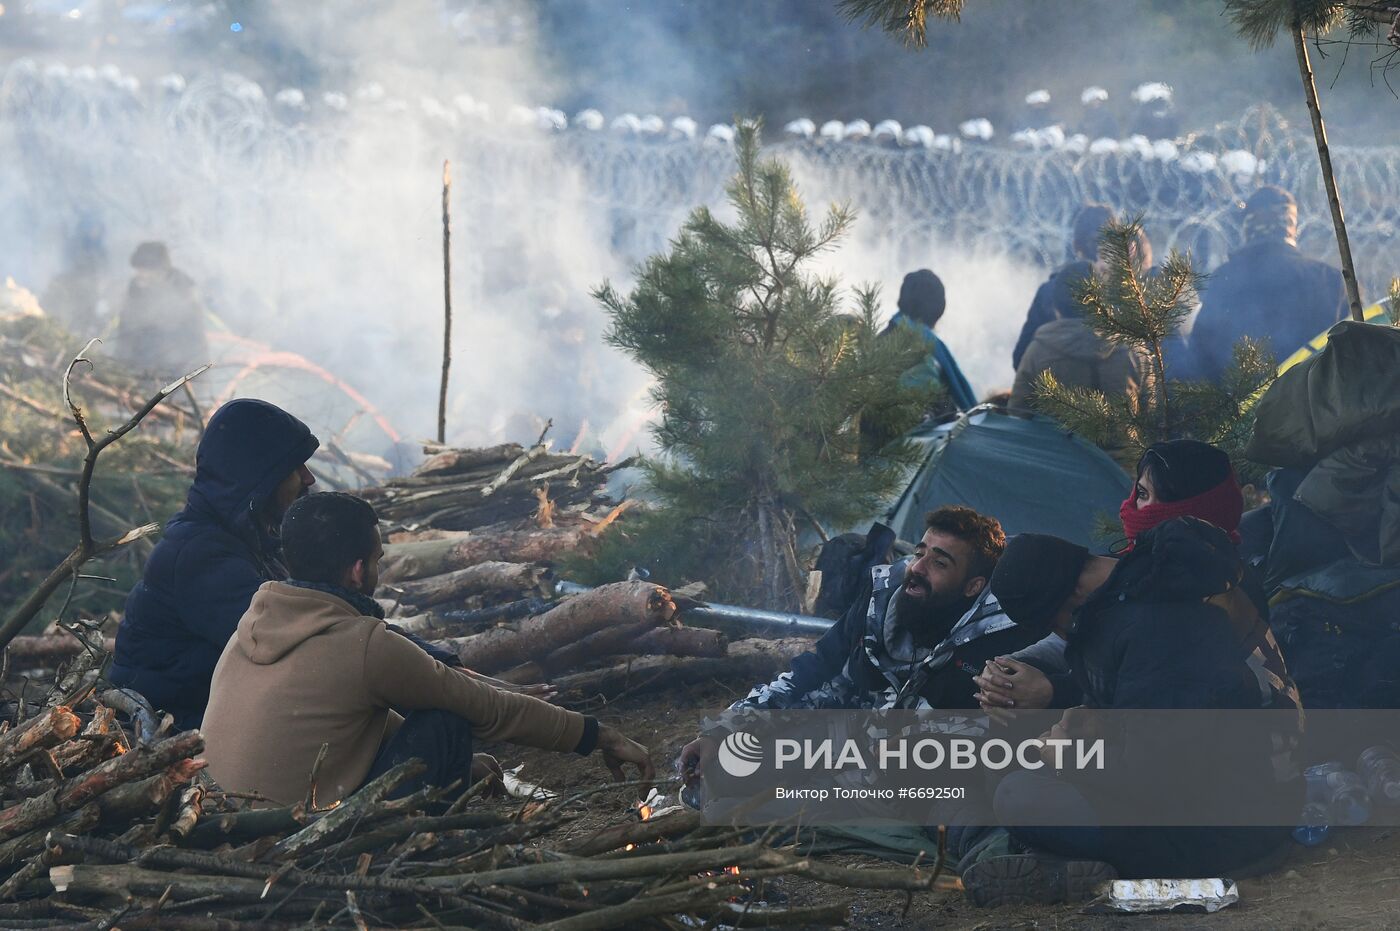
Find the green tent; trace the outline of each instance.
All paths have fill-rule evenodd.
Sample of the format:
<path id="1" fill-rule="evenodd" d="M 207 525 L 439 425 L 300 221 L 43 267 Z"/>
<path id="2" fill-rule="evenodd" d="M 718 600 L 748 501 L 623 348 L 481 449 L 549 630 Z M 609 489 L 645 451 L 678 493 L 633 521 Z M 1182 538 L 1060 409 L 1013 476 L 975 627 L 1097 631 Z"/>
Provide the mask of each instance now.
<path id="1" fill-rule="evenodd" d="M 1096 538 L 1095 529 L 1106 517 L 1116 523 L 1118 510 L 1133 484 L 1130 476 L 1104 452 L 1049 418 L 982 405 L 962 414 L 957 419 L 921 429 L 910 438 L 927 448 L 927 455 L 908 487 L 883 518 L 902 540 L 916 541 L 924 534 L 923 515 L 939 506 L 961 504 L 999 519 L 1008 535 L 1027 531 L 1053 534 L 1102 551 L 1104 541 Z"/>

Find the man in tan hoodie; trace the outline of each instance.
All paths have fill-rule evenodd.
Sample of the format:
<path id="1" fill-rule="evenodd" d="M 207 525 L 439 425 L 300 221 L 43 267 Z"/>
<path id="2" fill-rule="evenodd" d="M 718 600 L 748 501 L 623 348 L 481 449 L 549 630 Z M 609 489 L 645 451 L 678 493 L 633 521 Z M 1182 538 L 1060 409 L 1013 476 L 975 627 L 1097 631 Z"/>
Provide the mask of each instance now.
<path id="1" fill-rule="evenodd" d="M 389 627 L 372 597 L 383 552 L 374 509 L 362 499 L 339 493 L 309 495 L 292 506 L 282 524 L 282 545 L 290 580 L 266 583 L 258 590 L 216 666 L 203 727 L 210 773 L 226 791 L 255 792 L 281 803 L 292 803 L 306 796 L 311 771 L 323 743 L 328 749 L 318 775 L 318 801 L 328 805 L 399 763 L 416 756 L 429 766 L 421 779 L 398 790 L 402 795 L 423 785 L 442 785 L 471 779 L 473 740 L 506 741 L 585 756 L 597 748 L 615 777 L 622 778 L 622 764 L 635 764 L 644 780 L 655 778 L 647 750 L 614 729 L 530 696 L 502 690 L 468 671 L 439 661 L 417 642 Z"/>

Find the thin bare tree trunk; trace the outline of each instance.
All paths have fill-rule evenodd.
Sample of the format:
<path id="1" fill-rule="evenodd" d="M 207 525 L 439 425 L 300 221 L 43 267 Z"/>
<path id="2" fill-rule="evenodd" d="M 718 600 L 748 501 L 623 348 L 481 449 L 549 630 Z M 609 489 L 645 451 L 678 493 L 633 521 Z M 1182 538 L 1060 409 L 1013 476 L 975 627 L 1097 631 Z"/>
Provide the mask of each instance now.
<path id="1" fill-rule="evenodd" d="M 444 289 L 444 334 L 437 430 L 437 443 L 445 444 L 446 413 L 451 357 L 451 338 L 452 320 L 450 242 L 451 237 L 450 216 L 450 191 L 451 185 L 450 162 L 445 160 L 443 165 L 442 188 L 442 206 Z"/>
<path id="2" fill-rule="evenodd" d="M 1296 56 L 1311 118 L 1321 171 L 1326 190 L 1338 245 L 1342 271 L 1352 319 L 1358 321 L 1364 320 L 1362 303 L 1337 186 L 1315 81 L 1302 24 L 1294 21 L 1292 31 Z"/>

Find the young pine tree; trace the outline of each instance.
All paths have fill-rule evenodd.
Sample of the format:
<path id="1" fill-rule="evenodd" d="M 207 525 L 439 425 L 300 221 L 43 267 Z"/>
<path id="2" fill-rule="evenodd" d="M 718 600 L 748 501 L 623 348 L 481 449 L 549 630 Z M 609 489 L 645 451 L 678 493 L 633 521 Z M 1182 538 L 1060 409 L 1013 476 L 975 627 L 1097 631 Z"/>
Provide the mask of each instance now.
<path id="1" fill-rule="evenodd" d="M 801 526 L 842 527 L 871 515 L 902 483 L 917 454 L 902 439 L 877 450 L 862 450 L 861 424 L 883 435 L 901 436 L 919 421 L 931 392 L 902 386 L 900 376 L 920 360 L 923 349 L 909 333 L 877 333 L 877 292 L 871 287 L 857 292 L 855 313 L 844 313 L 838 281 L 814 276 L 808 268 L 818 254 L 833 247 L 854 221 L 850 210 L 834 205 L 816 226 L 810 221 L 785 164 L 759 156 L 759 126 L 750 122 L 737 135 L 738 173 L 726 190 L 737 219 L 725 223 L 703 207 L 692 212 L 669 251 L 645 262 L 631 293 L 624 296 L 606 283 L 594 293 L 612 318 L 607 341 L 629 353 L 654 376 L 653 399 L 660 415 L 652 431 L 661 456 L 644 464 L 649 484 L 662 506 L 606 541 L 599 558 L 615 564 L 631 561 L 660 569 L 667 581 L 706 580 L 717 595 L 777 609 L 796 609 L 803 587 L 797 540 Z"/>
<path id="2" fill-rule="evenodd" d="M 1140 220 L 1106 226 L 1100 240 L 1099 255 L 1107 269 L 1091 278 L 1078 296 L 1088 323 L 1102 339 L 1131 349 L 1146 359 L 1147 376 L 1138 394 L 1109 395 L 1097 390 L 1061 384 L 1047 371 L 1038 377 L 1033 406 L 1116 455 L 1126 464 L 1133 464 L 1150 444 L 1186 436 L 1219 445 L 1229 453 L 1243 475 L 1250 471 L 1242 454 L 1254 424 L 1250 406 L 1275 377 L 1274 359 L 1254 342 L 1244 338 L 1234 349 L 1234 360 L 1218 383 L 1173 380 L 1167 366 L 1167 348 L 1190 313 L 1202 276 L 1193 270 L 1189 256 L 1173 251 L 1163 265 L 1152 275 L 1142 268 L 1133 246 L 1141 230 Z"/>

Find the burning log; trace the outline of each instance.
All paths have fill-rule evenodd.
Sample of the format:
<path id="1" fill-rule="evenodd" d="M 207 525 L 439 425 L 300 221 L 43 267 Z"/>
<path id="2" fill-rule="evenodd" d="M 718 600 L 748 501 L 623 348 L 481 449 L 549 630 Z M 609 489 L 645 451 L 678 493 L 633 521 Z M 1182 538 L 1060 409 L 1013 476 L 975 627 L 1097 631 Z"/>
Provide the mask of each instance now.
<path id="1" fill-rule="evenodd" d="M 478 671 L 490 673 L 529 661 L 532 657 L 547 656 L 567 643 L 572 643 L 609 626 L 623 624 L 656 626 L 671 620 L 677 609 L 667 589 L 649 583 L 634 581 L 606 585 L 567 600 L 544 614 L 526 619 L 516 628 L 496 628 L 476 635 L 442 641 L 442 645 L 456 652 L 465 666 Z"/>
<path id="2" fill-rule="evenodd" d="M 639 845 L 682 836 L 689 833 L 704 823 L 700 812 L 685 811 L 663 817 L 653 818 L 635 823 L 618 825 L 598 831 L 575 846 L 568 848 L 569 853 L 582 857 L 588 857 L 633 845 Z"/>
<path id="3" fill-rule="evenodd" d="M 390 590 L 400 595 L 403 602 L 419 607 L 429 607 L 448 602 L 461 600 L 472 595 L 529 592 L 551 595 L 548 571 L 530 564 L 490 561 L 444 574 L 390 586 Z"/>
<path id="4" fill-rule="evenodd" d="M 28 755 L 36 751 L 53 747 L 75 736 L 82 722 L 68 707 L 59 706 L 50 709 L 0 737 L 0 772 L 6 772 L 21 764 Z"/>
<path id="5" fill-rule="evenodd" d="M 54 754 L 55 763 L 60 771 L 86 767 L 106 758 L 111 748 L 120 742 L 121 736 L 115 724 L 115 711 L 104 706 L 99 708 L 77 739 L 57 749 Z"/>
<path id="6" fill-rule="evenodd" d="M 786 638 L 777 640 L 747 639 L 730 644 L 727 653 L 720 657 L 645 656 L 602 669 L 583 672 L 554 679 L 553 684 L 562 696 L 584 697 L 597 696 L 612 698 L 624 693 L 630 694 L 669 686 L 697 684 L 718 677 L 757 681 L 766 681 L 788 666 L 798 655 L 811 649 L 813 641 L 803 638 Z"/>
<path id="7" fill-rule="evenodd" d="M 14 837 L 52 821 L 64 812 L 79 808 L 111 789 L 169 766 L 198 752 L 203 748 L 202 736 L 195 730 L 165 740 L 150 748 L 136 749 L 107 761 L 38 796 L 0 811 L 0 837 Z"/>

